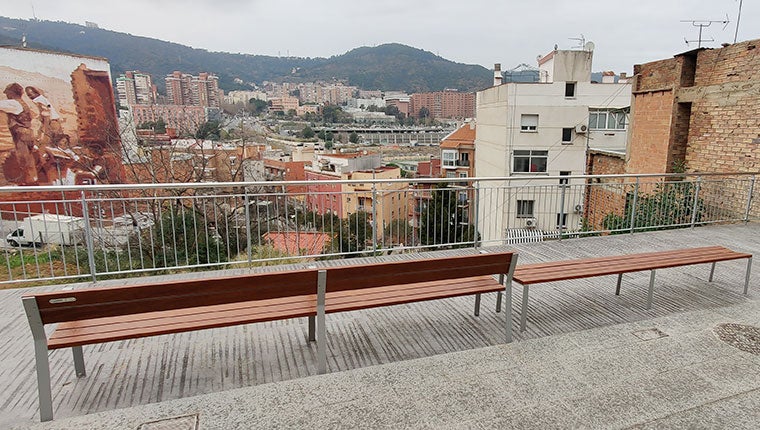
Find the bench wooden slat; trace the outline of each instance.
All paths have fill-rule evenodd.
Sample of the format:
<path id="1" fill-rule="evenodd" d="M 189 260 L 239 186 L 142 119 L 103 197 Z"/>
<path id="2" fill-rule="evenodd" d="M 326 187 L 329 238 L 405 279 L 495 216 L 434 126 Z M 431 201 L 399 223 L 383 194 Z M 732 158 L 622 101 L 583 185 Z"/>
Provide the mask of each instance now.
<path id="1" fill-rule="evenodd" d="M 290 318 L 311 316 L 316 314 L 316 295 L 311 295 L 298 298 L 276 299 L 167 311 L 142 313 L 136 315 L 91 319 L 59 324 L 48 342 L 49 349 L 54 349 L 135 338 L 221 327 Z M 326 313 L 332 313 L 430 300 L 436 298 L 444 298 L 498 291 L 504 288 L 491 275 L 455 280 L 409 284 L 402 289 L 395 287 L 379 287 L 358 291 L 347 291 L 332 293 L 327 296 Z"/>
<path id="2" fill-rule="evenodd" d="M 300 270 L 302 271 L 279 272 L 207 279 L 182 280 L 112 288 L 99 288 L 34 294 L 43 324 L 132 314 L 136 312 L 162 311 L 204 306 L 211 306 L 229 303 L 271 299 L 286 296 L 316 294 L 317 273 L 313 270 Z"/>
<path id="3" fill-rule="evenodd" d="M 514 280 L 522 284 L 530 284 L 616 274 L 697 264 L 717 262 L 751 257 L 751 254 L 741 253 L 721 247 L 705 247 L 686 250 L 669 251 L 605 257 L 594 259 L 569 260 L 552 263 L 542 263 L 519 266 L 515 269 Z"/>

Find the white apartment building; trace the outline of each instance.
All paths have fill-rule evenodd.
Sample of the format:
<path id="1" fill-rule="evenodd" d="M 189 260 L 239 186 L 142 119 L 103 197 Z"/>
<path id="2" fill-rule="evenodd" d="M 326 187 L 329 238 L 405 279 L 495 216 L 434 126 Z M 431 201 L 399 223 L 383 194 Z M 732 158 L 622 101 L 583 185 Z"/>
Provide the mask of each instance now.
<path id="1" fill-rule="evenodd" d="M 576 185 L 566 179 L 546 180 L 550 176 L 580 175 L 585 172 L 586 152 L 588 148 L 624 151 L 626 146 L 627 120 L 631 97 L 630 83 L 614 83 L 614 74 L 606 73 L 602 83 L 591 83 L 591 73 L 593 52 L 592 43 L 583 50 L 555 50 L 538 59 L 540 82 L 514 82 L 501 84 L 501 72 L 496 72 L 494 86 L 476 93 L 476 122 L 475 157 L 478 177 L 511 177 L 519 180 L 483 183 L 480 195 L 478 228 L 484 242 L 504 240 L 515 229 L 528 229 L 548 232 L 577 230 L 581 222 L 583 197 L 579 187 L 559 187 L 560 184 Z M 538 189 L 535 185 L 547 185 Z"/>

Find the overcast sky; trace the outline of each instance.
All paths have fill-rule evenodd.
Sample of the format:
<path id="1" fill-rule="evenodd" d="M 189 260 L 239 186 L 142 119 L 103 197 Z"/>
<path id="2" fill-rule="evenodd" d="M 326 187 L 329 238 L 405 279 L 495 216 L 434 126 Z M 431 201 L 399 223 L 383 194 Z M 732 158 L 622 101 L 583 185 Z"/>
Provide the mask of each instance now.
<path id="1" fill-rule="evenodd" d="M 426 50 L 456 62 L 491 67 L 498 62 L 505 70 L 524 62 L 535 66 L 536 55 L 548 53 L 557 44 L 561 50 L 577 47 L 581 35 L 596 45 L 593 71 L 631 72 L 634 64 L 665 58 L 698 47 L 696 42 L 687 45 L 683 39 L 696 40 L 700 29 L 683 20 L 725 20 L 728 14 L 729 24 L 714 23 L 703 31 L 704 46 L 715 47 L 734 40 L 739 0 L 641 0 L 631 1 L 489 0 L 390 0 L 376 1 L 354 0 L 81 0 L 4 0 L 0 15 L 18 18 L 36 18 L 80 23 L 93 21 L 102 28 L 170 41 L 210 50 L 278 56 L 325 57 L 342 54 L 354 48 L 396 42 Z M 760 0 L 743 1 L 737 41 L 760 38 Z"/>

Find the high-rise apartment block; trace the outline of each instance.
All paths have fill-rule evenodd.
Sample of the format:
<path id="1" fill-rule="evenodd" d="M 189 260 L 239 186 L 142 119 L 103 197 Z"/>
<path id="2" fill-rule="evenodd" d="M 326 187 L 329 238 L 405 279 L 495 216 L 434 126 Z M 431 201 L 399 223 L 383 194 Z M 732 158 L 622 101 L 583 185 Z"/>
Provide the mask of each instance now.
<path id="1" fill-rule="evenodd" d="M 136 71 L 128 71 L 121 75 L 116 79 L 116 83 L 119 103 L 123 106 L 129 106 L 138 104 L 142 104 L 146 105 L 155 103 L 156 97 L 156 90 L 150 75 Z"/>
<path id="2" fill-rule="evenodd" d="M 208 107 L 219 107 L 221 99 L 217 76 L 203 72 L 196 76 L 185 74 L 179 71 L 175 71 L 165 77 L 168 104 L 181 105 L 186 105 Z"/>
<path id="3" fill-rule="evenodd" d="M 420 112 L 423 108 L 427 109 L 428 113 L 431 118 L 457 119 L 472 118 L 475 114 L 475 93 L 458 92 L 457 90 L 446 90 L 444 91 L 412 94 L 410 99 L 410 115 L 416 117 L 420 117 Z"/>

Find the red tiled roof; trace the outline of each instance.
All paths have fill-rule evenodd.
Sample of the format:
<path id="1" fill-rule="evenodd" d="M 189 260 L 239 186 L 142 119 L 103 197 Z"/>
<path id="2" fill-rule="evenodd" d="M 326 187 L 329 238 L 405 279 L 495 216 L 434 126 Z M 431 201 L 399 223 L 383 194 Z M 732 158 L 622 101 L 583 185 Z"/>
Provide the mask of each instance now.
<path id="1" fill-rule="evenodd" d="M 330 240 L 330 235 L 326 233 L 314 232 L 287 232 L 273 231 L 264 234 L 264 240 L 270 243 L 275 249 L 290 255 L 306 254 L 311 255 L 321 254 Z M 298 250 L 305 250 L 300 252 Z"/>
<path id="2" fill-rule="evenodd" d="M 473 145 L 476 137 L 476 130 L 468 123 L 466 123 L 445 138 L 441 143 L 440 148 L 457 148 L 463 145 Z"/>

